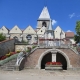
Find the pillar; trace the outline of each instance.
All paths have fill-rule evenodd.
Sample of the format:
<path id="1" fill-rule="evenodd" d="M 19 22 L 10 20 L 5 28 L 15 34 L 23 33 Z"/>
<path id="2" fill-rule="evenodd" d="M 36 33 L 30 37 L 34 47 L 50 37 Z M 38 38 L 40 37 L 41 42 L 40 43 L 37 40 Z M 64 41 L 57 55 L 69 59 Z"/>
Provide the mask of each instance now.
<path id="1" fill-rule="evenodd" d="M 58 52 L 54 51 L 50 53 L 52 53 L 52 62 L 56 62 L 56 53 Z"/>

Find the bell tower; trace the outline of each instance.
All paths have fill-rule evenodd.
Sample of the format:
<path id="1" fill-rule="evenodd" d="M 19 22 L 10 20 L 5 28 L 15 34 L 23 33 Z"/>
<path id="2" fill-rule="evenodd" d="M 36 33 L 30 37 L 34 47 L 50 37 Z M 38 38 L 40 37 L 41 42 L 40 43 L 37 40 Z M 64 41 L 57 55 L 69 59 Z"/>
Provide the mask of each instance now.
<path id="1" fill-rule="evenodd" d="M 37 21 L 37 31 L 43 27 L 48 28 L 50 21 L 51 18 L 50 17 L 47 7 L 44 7 Z"/>

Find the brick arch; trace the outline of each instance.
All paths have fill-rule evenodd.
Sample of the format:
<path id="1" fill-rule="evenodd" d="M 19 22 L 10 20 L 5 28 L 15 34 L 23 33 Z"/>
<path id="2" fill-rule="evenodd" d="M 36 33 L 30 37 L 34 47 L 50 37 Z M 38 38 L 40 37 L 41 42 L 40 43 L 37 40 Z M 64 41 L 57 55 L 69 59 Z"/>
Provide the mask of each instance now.
<path id="1" fill-rule="evenodd" d="M 50 52 L 58 52 L 64 56 L 67 62 L 67 69 L 72 68 L 72 64 L 71 66 L 70 61 L 67 55 L 62 51 L 58 49 L 50 49 L 42 53 L 38 60 L 38 65 L 37 66 L 40 70 L 41 68 L 41 62 L 44 56 Z"/>

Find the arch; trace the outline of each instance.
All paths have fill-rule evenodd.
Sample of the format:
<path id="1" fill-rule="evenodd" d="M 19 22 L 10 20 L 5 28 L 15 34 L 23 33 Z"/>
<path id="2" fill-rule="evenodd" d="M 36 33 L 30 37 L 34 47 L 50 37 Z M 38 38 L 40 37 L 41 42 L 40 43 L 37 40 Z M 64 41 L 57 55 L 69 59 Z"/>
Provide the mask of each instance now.
<path id="1" fill-rule="evenodd" d="M 12 37 L 17 40 L 18 40 L 18 37 L 16 36 Z"/>
<path id="2" fill-rule="evenodd" d="M 47 26 L 46 22 L 42 22 L 42 28 L 43 26 L 47 27 Z"/>
<path id="3" fill-rule="evenodd" d="M 37 68 L 41 69 L 41 62 L 44 56 L 50 52 L 57 52 L 63 55 L 65 58 L 67 62 L 67 69 L 70 68 L 72 68 L 72 65 L 70 65 L 70 61 L 67 55 L 62 51 L 58 49 L 50 49 L 42 53 L 40 57 L 39 58 Z"/>

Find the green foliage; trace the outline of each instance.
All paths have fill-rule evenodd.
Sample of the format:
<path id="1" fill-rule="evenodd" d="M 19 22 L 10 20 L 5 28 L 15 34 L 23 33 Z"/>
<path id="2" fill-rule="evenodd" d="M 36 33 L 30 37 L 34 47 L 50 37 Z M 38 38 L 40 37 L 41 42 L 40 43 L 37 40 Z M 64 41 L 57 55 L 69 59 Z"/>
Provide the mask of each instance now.
<path id="1" fill-rule="evenodd" d="M 76 29 L 75 27 L 76 33 L 79 37 L 80 35 L 80 21 L 77 21 L 76 24 Z"/>
<path id="2" fill-rule="evenodd" d="M 25 43 L 28 44 L 28 41 L 22 40 L 21 43 Z"/>
<path id="3" fill-rule="evenodd" d="M 26 50 L 26 52 L 31 52 L 31 50 Z"/>
<path id="4" fill-rule="evenodd" d="M 80 41 L 80 36 L 76 35 L 75 34 L 74 39 L 76 42 L 77 43 L 79 43 Z"/>
<path id="5" fill-rule="evenodd" d="M 76 33 L 75 37 L 74 35 L 74 41 L 75 39 L 76 43 L 80 43 L 80 21 L 77 21 L 76 24 L 76 29 L 75 27 Z"/>
<path id="6" fill-rule="evenodd" d="M 31 47 L 27 47 L 27 51 L 25 52 L 31 52 Z"/>
<path id="7" fill-rule="evenodd" d="M 6 36 L 4 36 L 1 32 L 0 35 L 0 41 L 2 41 L 6 40 Z"/>
<path id="8" fill-rule="evenodd" d="M 32 49 L 36 48 L 38 46 L 32 46 Z"/>

